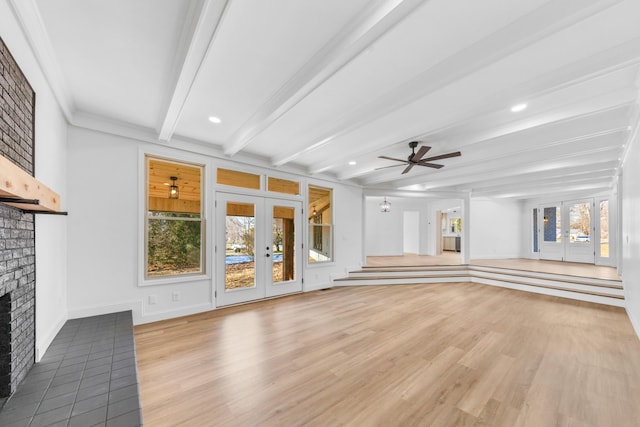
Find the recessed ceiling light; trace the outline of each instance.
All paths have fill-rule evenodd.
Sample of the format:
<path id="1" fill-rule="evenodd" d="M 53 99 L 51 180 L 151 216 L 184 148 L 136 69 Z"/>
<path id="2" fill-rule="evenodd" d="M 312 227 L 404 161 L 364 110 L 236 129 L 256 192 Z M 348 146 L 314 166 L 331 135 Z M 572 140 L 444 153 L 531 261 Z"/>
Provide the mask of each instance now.
<path id="1" fill-rule="evenodd" d="M 215 116 L 210 116 L 209 119 L 209 121 L 215 124 L 217 124 L 221 123 L 221 119 Z"/>
<path id="2" fill-rule="evenodd" d="M 519 112 L 524 110 L 527 108 L 527 104 L 525 103 L 521 103 L 523 104 L 518 104 L 512 107 L 511 110 L 513 112 Z"/>
<path id="3" fill-rule="evenodd" d="M 348 164 L 352 166 L 356 165 L 358 163 L 355 161 L 349 161 Z"/>

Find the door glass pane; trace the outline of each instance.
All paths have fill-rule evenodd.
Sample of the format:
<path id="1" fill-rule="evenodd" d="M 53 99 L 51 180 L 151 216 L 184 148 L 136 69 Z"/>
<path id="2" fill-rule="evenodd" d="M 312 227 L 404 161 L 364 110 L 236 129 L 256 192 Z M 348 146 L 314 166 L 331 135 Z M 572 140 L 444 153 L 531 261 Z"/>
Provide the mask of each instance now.
<path id="1" fill-rule="evenodd" d="M 544 242 L 561 242 L 561 212 L 560 207 L 545 207 L 543 220 L 544 224 Z"/>
<path id="2" fill-rule="evenodd" d="M 255 265 L 254 261 L 255 253 L 255 205 L 245 203 L 227 202 L 226 221 L 226 227 L 225 290 L 255 287 Z"/>
<path id="3" fill-rule="evenodd" d="M 609 204 L 608 200 L 604 200 L 600 202 L 600 257 L 607 258 L 609 257 Z"/>
<path id="4" fill-rule="evenodd" d="M 533 235 L 533 252 L 536 253 L 539 251 L 538 248 L 538 234 L 537 230 L 538 224 L 537 226 L 538 220 L 538 209 L 533 209 L 533 231 L 532 229 Z"/>
<path id="5" fill-rule="evenodd" d="M 591 231 L 590 212 L 590 203 L 578 203 L 570 205 L 569 209 L 570 223 L 570 243 L 574 243 L 581 244 L 590 242 L 591 238 L 590 229 Z"/>
<path id="6" fill-rule="evenodd" d="M 274 206 L 273 211 L 273 219 L 272 230 L 273 237 L 272 241 L 273 277 L 273 283 L 277 283 L 294 280 L 295 276 L 295 229 L 294 224 L 295 208 L 289 207 Z"/>

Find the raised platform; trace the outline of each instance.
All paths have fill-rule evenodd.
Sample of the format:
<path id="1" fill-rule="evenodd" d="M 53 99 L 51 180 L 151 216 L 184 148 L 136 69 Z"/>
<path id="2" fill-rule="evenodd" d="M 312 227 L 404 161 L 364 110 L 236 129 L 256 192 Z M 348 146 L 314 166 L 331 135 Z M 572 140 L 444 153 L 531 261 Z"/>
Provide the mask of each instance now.
<path id="1" fill-rule="evenodd" d="M 470 282 L 503 287 L 537 293 L 621 307 L 624 307 L 624 294 L 621 280 L 612 268 L 563 263 L 527 260 L 484 260 L 467 265 L 379 266 L 367 266 L 349 273 L 347 277 L 334 279 L 334 286 L 405 284 L 451 282 Z M 532 261 L 533 269 L 527 269 L 527 261 Z"/>
<path id="2" fill-rule="evenodd" d="M 129 311 L 66 321 L 40 362 L 34 365 L 16 391 L 0 410 L 0 426 L 6 427 L 69 426 L 109 426 L 132 427 L 142 425 L 134 337 L 131 311 Z"/>

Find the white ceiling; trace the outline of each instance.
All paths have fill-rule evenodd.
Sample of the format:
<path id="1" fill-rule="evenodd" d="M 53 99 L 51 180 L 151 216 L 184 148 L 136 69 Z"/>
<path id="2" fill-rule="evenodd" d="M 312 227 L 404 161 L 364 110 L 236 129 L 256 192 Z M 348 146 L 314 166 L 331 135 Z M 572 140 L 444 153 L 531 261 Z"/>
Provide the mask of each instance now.
<path id="1" fill-rule="evenodd" d="M 152 131 L 156 140 L 177 145 L 184 140 L 212 146 L 231 158 L 248 155 L 276 166 L 295 166 L 313 174 L 326 174 L 374 188 L 444 191 L 472 191 L 473 195 L 522 199 L 581 192 L 594 193 L 610 189 L 631 131 L 637 125 L 640 52 L 639 0 L 530 0 L 526 1 L 482 0 L 349 0 L 300 1 L 282 0 L 182 0 L 10 0 L 37 52 L 51 48 L 46 58 L 40 58 L 71 123 L 83 116 Z M 460 150 L 463 156 L 435 162 L 446 166 L 440 170 L 417 166 L 402 176 L 403 166 L 376 170 L 395 163 L 377 156 L 407 158 L 411 139 L 432 147 L 427 157 Z M 511 106 L 525 102 L 529 108 L 513 114 Z M 207 121 L 212 114 L 221 118 L 220 125 Z"/>

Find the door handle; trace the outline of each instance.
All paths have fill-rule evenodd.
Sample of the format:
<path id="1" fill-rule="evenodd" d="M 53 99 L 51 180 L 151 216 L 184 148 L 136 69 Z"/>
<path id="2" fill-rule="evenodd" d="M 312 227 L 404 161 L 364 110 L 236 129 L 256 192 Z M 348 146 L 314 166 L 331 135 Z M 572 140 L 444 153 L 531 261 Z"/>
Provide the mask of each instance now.
<path id="1" fill-rule="evenodd" d="M 270 254 L 268 253 L 267 252 L 265 256 L 267 257 L 270 257 Z"/>

